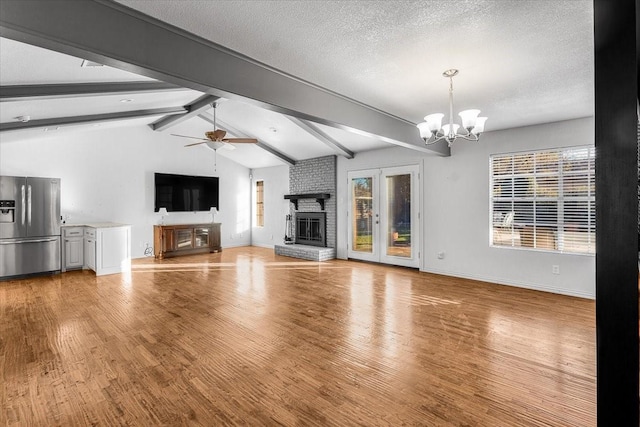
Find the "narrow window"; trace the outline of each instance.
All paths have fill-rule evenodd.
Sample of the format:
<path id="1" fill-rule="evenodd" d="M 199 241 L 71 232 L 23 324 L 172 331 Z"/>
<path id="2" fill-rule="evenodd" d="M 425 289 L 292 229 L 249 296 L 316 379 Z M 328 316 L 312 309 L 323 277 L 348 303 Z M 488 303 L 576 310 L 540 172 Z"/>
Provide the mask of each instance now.
<path id="1" fill-rule="evenodd" d="M 264 227 L 264 181 L 256 181 L 256 198 L 255 196 L 256 203 L 255 207 L 256 217 L 256 226 L 260 227 Z"/>
<path id="2" fill-rule="evenodd" d="M 490 187 L 490 218 L 491 222 L 490 245 L 536 249 L 565 253 L 595 254 L 595 151 L 593 147 L 572 147 L 560 149 L 492 155 L 490 159 L 491 182 Z"/>

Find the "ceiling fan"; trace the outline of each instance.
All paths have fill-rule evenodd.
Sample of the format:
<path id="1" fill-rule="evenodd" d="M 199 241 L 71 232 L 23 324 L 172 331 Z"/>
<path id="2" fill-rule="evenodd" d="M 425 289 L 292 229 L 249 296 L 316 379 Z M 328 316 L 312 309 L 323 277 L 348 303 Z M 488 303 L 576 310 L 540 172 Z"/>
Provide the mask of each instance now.
<path id="1" fill-rule="evenodd" d="M 188 136 L 175 134 L 171 134 L 171 135 L 184 138 L 196 139 L 201 141 L 185 145 L 187 147 L 198 145 L 206 143 L 215 150 L 223 145 L 232 149 L 231 146 L 227 146 L 228 143 L 257 143 L 259 140 L 252 138 L 225 138 L 226 134 L 226 131 L 217 128 L 216 123 L 216 111 L 217 103 L 212 104 L 214 115 L 214 130 L 212 131 L 205 132 L 205 138 Z"/>

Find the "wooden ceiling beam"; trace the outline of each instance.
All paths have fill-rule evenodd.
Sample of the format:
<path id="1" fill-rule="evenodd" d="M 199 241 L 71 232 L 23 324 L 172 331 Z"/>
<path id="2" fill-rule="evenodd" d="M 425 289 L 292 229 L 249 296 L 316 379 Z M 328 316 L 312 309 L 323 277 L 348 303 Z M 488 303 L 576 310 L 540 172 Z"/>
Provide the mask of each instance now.
<path id="1" fill-rule="evenodd" d="M 0 1 L 0 36 L 71 55 L 216 96 L 244 101 L 279 113 L 377 138 L 388 143 L 426 153 L 448 156 L 450 151 L 446 144 L 425 145 L 413 123 L 281 71 L 212 42 L 112 1 L 69 1 L 32 0 L 28 1 Z"/>
<path id="2" fill-rule="evenodd" d="M 12 85 L 0 86 L 0 102 L 25 101 L 91 96 L 149 92 L 160 92 L 182 90 L 186 89 L 172 84 L 161 82 L 105 82 L 103 83 L 52 84 L 32 85 Z"/>
<path id="3" fill-rule="evenodd" d="M 186 110 L 182 107 L 172 107 L 170 108 L 163 108 L 143 110 L 126 111 L 122 112 L 101 114 L 78 116 L 50 118 L 38 120 L 32 120 L 25 122 L 14 122 L 0 123 L 0 132 L 13 131 L 37 128 L 48 128 L 91 123 L 95 123 L 112 121 L 162 115 L 178 115 L 185 114 Z"/>

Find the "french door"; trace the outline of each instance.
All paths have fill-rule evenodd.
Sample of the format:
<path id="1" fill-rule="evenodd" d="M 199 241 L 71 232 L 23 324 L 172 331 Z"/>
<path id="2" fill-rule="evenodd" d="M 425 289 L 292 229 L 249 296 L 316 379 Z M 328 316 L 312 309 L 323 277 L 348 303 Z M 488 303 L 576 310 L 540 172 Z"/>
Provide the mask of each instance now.
<path id="1" fill-rule="evenodd" d="M 348 258 L 419 268 L 419 214 L 418 165 L 348 172 L 350 194 Z"/>

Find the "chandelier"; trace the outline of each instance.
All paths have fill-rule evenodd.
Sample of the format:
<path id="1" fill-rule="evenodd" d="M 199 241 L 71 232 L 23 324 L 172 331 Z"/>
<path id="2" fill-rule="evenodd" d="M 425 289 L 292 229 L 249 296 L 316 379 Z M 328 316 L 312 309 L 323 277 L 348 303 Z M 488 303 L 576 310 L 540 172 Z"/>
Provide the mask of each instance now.
<path id="1" fill-rule="evenodd" d="M 443 72 L 443 77 L 450 78 L 449 97 L 449 123 L 442 125 L 442 120 L 445 114 L 439 113 L 430 114 L 424 117 L 425 122 L 417 124 L 420 134 L 426 145 L 433 144 L 442 140 L 446 140 L 449 147 L 455 140 L 459 138 L 471 141 L 478 141 L 480 134 L 484 131 L 484 127 L 487 117 L 478 117 L 480 110 L 474 109 L 464 110 L 459 113 L 462 123 L 462 129 L 459 134 L 460 125 L 453 123 L 453 77 L 457 75 L 459 71 L 456 69 L 450 69 Z"/>

